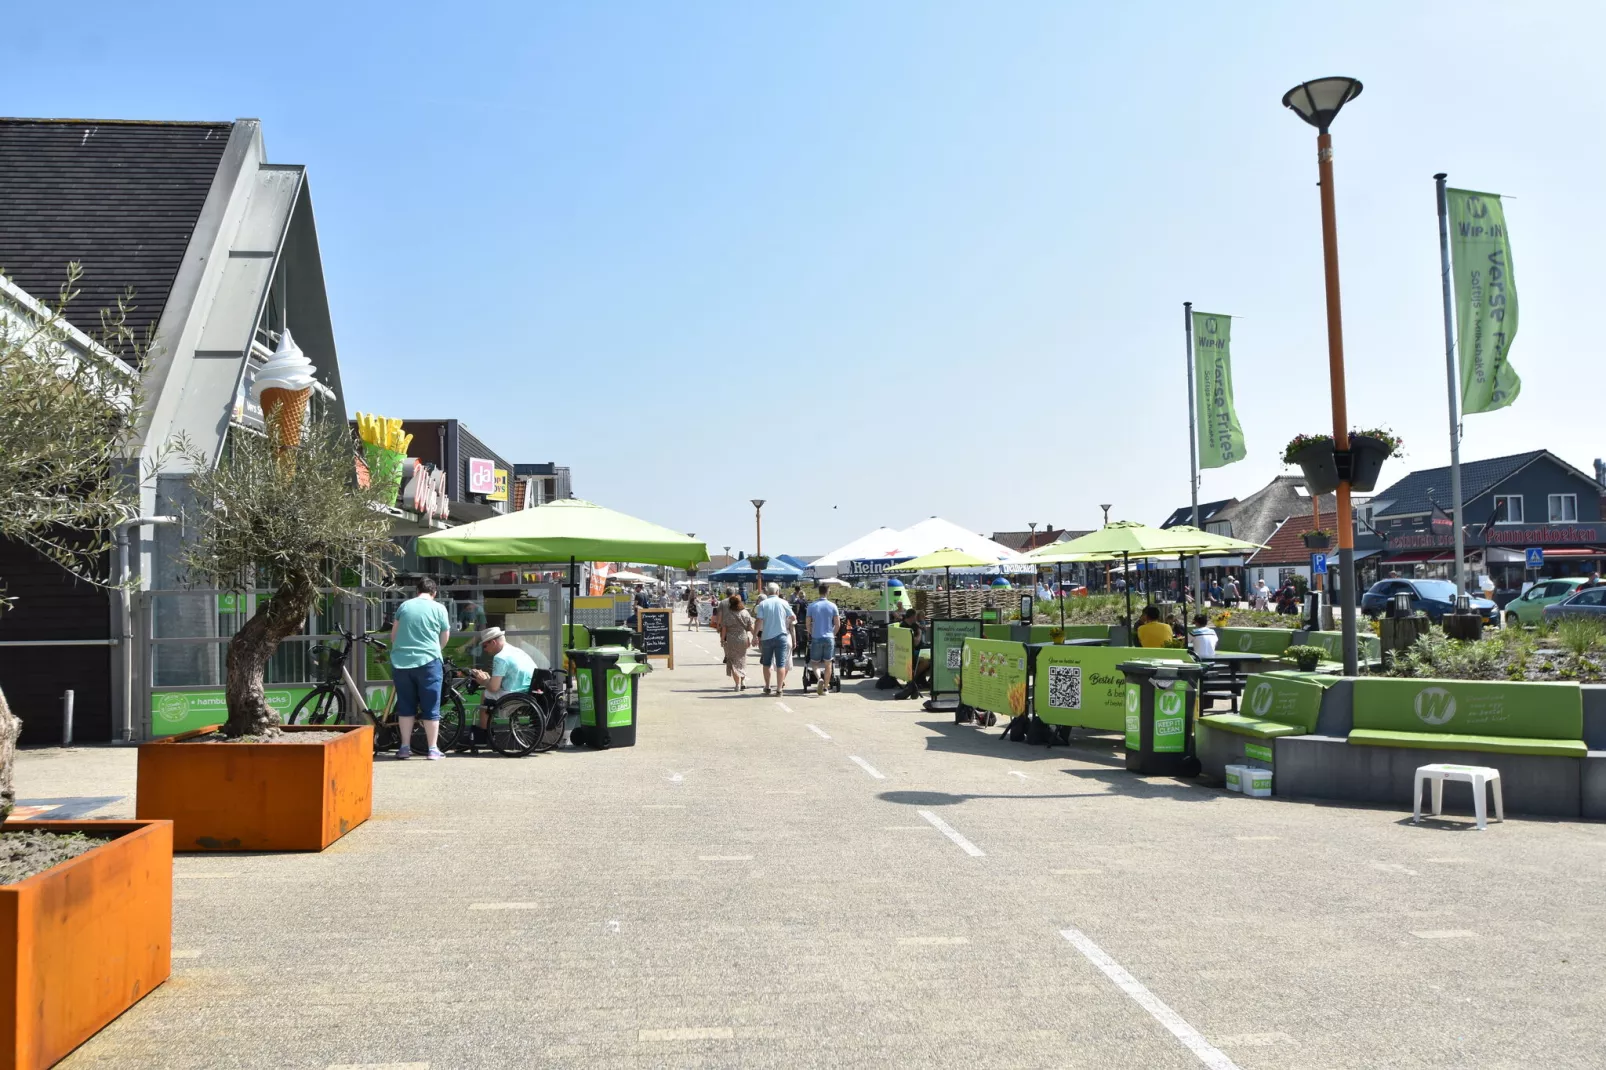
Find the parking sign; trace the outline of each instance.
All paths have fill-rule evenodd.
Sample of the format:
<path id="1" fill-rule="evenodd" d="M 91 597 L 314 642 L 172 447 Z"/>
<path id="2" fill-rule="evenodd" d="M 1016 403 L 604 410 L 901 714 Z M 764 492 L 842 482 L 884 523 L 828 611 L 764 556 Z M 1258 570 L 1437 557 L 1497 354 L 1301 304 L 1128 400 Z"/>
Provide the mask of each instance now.
<path id="1" fill-rule="evenodd" d="M 1328 575 L 1327 558 L 1326 553 L 1311 553 L 1311 569 L 1313 575 Z"/>
<path id="2" fill-rule="evenodd" d="M 1531 569 L 1538 569 L 1543 567 L 1543 550 L 1539 547 L 1530 547 L 1525 550 L 1526 568 Z"/>

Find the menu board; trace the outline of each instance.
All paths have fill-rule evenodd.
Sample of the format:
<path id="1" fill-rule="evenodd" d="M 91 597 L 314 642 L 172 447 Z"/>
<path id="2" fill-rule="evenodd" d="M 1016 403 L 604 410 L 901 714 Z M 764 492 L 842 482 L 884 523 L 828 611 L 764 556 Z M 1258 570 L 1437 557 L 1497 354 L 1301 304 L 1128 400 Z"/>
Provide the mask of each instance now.
<path id="1" fill-rule="evenodd" d="M 961 698 L 964 703 L 974 708 L 1009 716 L 1016 716 L 1026 712 L 1028 692 L 1027 653 L 1025 643 L 967 637 L 963 642 L 961 678 Z"/>
<path id="2" fill-rule="evenodd" d="M 656 609 L 638 609 L 636 630 L 641 633 L 643 654 L 648 658 L 664 657 L 670 670 L 674 668 L 673 647 L 672 608 Z"/>

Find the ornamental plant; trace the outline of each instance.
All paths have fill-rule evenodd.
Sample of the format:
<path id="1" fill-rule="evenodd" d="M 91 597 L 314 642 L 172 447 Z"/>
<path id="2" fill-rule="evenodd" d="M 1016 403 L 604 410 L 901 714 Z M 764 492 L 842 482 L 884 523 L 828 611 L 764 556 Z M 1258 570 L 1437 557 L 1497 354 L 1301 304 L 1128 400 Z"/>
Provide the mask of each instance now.
<path id="1" fill-rule="evenodd" d="M 1285 447 L 1283 458 L 1284 464 L 1297 464 L 1297 455 L 1312 446 L 1323 446 L 1329 449 L 1333 449 L 1333 439 L 1331 435 L 1323 434 L 1299 434 L 1289 441 Z"/>
<path id="2" fill-rule="evenodd" d="M 1351 436 L 1360 435 L 1377 439 L 1385 443 L 1388 449 L 1387 457 L 1396 458 L 1404 456 L 1402 439 L 1389 428 L 1375 428 L 1373 429 L 1354 430 L 1350 432 Z"/>

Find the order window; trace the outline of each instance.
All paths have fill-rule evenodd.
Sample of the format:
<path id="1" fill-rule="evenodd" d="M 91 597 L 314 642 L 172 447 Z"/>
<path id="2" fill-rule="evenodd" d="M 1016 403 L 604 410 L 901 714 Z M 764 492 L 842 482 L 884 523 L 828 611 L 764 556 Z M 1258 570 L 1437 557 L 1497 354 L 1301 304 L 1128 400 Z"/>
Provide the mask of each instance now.
<path id="1" fill-rule="evenodd" d="M 1521 495 L 1508 496 L 1496 495 L 1494 499 L 1495 522 L 1501 524 L 1519 524 L 1524 522 L 1523 509 L 1523 500 Z"/>
<path id="2" fill-rule="evenodd" d="M 1577 513 L 1577 496 L 1573 494 L 1553 494 L 1548 496 L 1549 522 L 1576 522 L 1578 518 Z"/>

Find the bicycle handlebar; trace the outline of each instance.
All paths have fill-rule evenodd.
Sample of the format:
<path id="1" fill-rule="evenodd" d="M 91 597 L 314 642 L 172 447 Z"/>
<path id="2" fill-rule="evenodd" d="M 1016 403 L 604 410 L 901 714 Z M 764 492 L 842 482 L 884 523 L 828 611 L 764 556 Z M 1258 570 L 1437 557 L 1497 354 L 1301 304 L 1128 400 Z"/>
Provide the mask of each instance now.
<path id="1" fill-rule="evenodd" d="M 375 638 L 367 633 L 354 633 L 348 630 L 344 626 L 336 625 L 335 630 L 340 636 L 349 641 L 357 641 L 383 649 L 388 648 L 388 644 Z"/>

